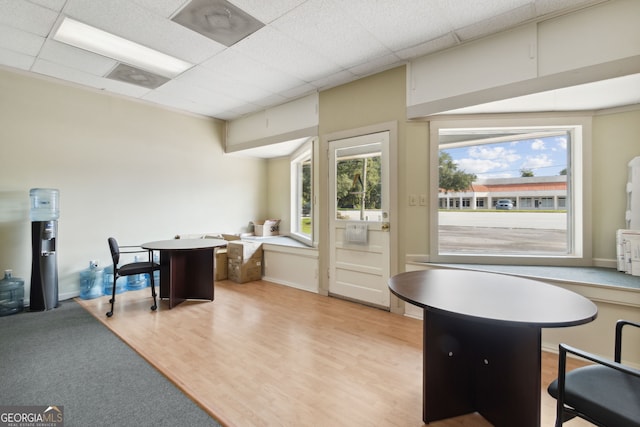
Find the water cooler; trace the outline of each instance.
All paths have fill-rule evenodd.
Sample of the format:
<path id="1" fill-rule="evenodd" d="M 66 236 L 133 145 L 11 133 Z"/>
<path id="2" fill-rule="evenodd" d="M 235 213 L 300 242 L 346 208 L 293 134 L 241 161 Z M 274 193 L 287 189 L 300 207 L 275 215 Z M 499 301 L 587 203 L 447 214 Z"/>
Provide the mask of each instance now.
<path id="1" fill-rule="evenodd" d="M 58 306 L 58 273 L 56 247 L 59 211 L 58 203 L 59 193 L 56 189 L 35 188 L 30 190 L 30 218 L 32 222 L 32 265 L 29 310 L 34 311 L 41 311 L 50 310 Z"/>

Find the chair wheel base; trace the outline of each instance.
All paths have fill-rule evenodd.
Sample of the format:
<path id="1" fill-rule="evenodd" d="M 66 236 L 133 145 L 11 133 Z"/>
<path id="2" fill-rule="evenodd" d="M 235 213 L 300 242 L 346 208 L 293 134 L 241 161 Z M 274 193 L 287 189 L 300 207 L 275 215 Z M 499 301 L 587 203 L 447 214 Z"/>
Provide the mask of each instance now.
<path id="1" fill-rule="evenodd" d="M 112 317 L 113 313 L 114 312 L 110 311 L 106 313 L 107 318 L 108 317 Z"/>
<path id="2" fill-rule="evenodd" d="M 157 305 L 153 305 L 150 307 L 152 311 L 156 311 L 157 309 Z"/>

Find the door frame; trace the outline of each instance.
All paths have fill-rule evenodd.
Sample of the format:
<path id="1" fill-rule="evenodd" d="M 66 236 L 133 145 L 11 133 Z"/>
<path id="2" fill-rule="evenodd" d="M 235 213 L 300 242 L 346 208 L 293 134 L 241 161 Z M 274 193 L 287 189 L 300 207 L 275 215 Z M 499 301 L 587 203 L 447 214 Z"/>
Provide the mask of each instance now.
<path id="1" fill-rule="evenodd" d="M 321 168 L 325 177 L 323 184 L 325 188 L 323 192 L 324 206 L 320 212 L 321 228 L 320 232 L 322 237 L 319 245 L 320 259 L 320 269 L 326 273 L 320 275 L 319 292 L 324 295 L 329 295 L 329 279 L 328 275 L 331 268 L 329 264 L 331 251 L 336 249 L 329 246 L 330 238 L 329 216 L 330 212 L 329 199 L 330 190 L 329 185 L 329 142 L 335 140 L 346 139 L 374 133 L 389 132 L 389 207 L 388 211 L 389 233 L 389 261 L 390 277 L 398 273 L 398 237 L 399 233 L 398 224 L 398 121 L 390 121 L 372 125 L 335 132 L 321 136 L 321 144 L 322 160 L 325 166 Z M 398 313 L 398 304 L 393 302 L 398 298 L 391 294 L 390 299 L 390 310 Z"/>

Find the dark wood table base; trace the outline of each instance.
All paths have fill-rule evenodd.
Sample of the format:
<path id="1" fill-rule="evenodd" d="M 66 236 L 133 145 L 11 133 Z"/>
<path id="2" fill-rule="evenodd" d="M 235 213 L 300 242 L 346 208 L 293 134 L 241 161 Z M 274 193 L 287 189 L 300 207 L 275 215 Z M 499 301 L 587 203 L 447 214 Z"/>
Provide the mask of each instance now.
<path id="1" fill-rule="evenodd" d="M 423 419 L 425 423 L 470 413 L 477 412 L 497 427 L 510 427 L 516 425 L 524 427 L 540 425 L 540 407 L 541 329 L 531 326 L 505 326 L 465 320 L 424 309 L 424 338 Z"/>
<path id="2" fill-rule="evenodd" d="M 174 307 L 187 299 L 201 299 L 214 300 L 214 247 L 204 250 L 191 251 L 173 250 L 164 250 L 160 252 L 160 299 L 169 299 L 169 308 Z M 181 284 L 178 286 L 164 286 L 172 282 Z"/>

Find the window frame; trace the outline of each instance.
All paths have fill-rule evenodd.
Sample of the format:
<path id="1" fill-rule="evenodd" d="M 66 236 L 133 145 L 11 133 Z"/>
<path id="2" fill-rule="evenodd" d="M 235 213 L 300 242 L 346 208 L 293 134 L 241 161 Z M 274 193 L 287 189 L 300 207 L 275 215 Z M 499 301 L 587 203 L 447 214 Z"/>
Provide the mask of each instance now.
<path id="1" fill-rule="evenodd" d="M 430 197 L 429 220 L 429 261 L 439 263 L 493 264 L 584 266 L 592 265 L 592 195 L 591 160 L 592 118 L 583 114 L 574 114 L 568 113 L 563 115 L 529 114 L 490 115 L 484 116 L 453 116 L 431 117 L 429 124 L 429 191 Z M 439 205 L 438 195 L 439 189 L 438 159 L 439 153 L 439 134 L 441 129 L 454 128 L 465 128 L 546 127 L 558 126 L 575 127 L 580 134 L 579 138 L 572 138 L 569 154 L 571 169 L 570 177 L 572 197 L 566 197 L 570 202 L 566 212 L 572 218 L 567 232 L 572 242 L 573 249 L 572 253 L 556 255 L 518 254 L 467 254 L 439 253 L 438 211 Z"/>
<path id="2" fill-rule="evenodd" d="M 290 229 L 289 233 L 290 237 L 308 246 L 312 247 L 315 226 L 314 221 L 315 200 L 314 171 L 314 138 L 310 138 L 290 155 Z M 300 195 L 302 184 L 300 181 L 301 175 L 301 165 L 308 161 L 310 165 L 310 182 L 311 188 L 309 214 L 311 221 L 311 230 L 309 235 L 301 232 L 299 226 L 302 220 L 302 210 L 300 207 Z"/>

